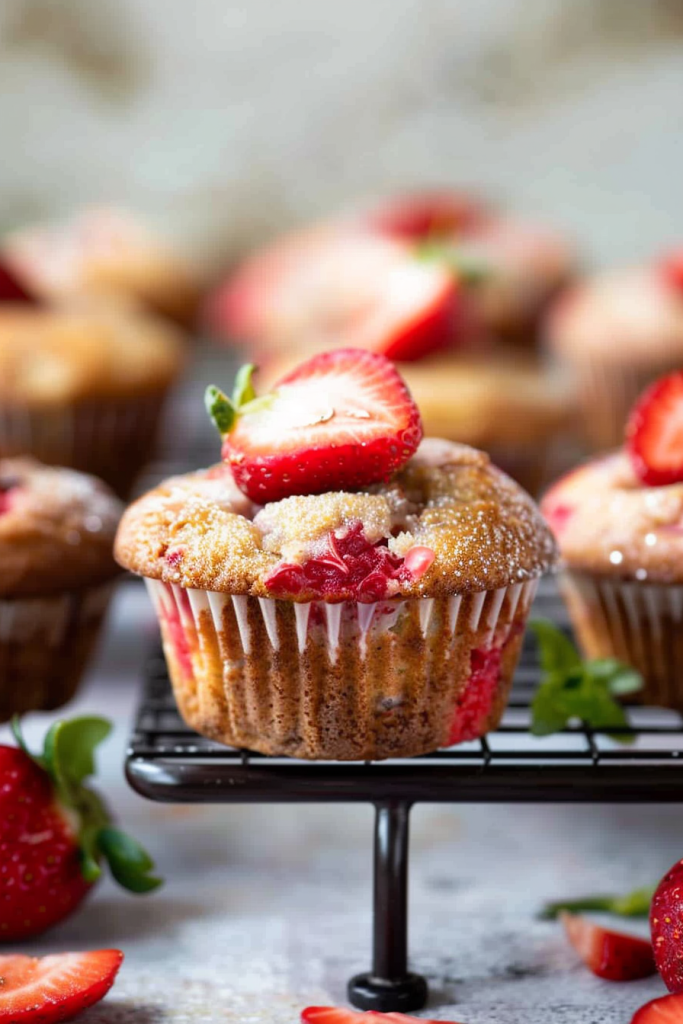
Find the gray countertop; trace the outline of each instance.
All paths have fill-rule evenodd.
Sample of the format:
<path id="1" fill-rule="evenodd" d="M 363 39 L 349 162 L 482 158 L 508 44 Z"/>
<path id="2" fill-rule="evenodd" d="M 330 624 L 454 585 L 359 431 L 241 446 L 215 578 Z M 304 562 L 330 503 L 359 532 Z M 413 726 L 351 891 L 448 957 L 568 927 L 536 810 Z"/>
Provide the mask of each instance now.
<path id="1" fill-rule="evenodd" d="M 104 1003 L 82 1015 L 83 1024 L 222 1022 L 296 1024 L 303 1005 L 343 1002 L 347 977 L 370 966 L 372 810 L 361 806 L 167 806 L 145 802 L 127 788 L 122 769 L 126 738 L 137 693 L 141 660 L 156 631 L 142 586 L 122 583 L 112 610 L 109 632 L 82 692 L 70 711 L 107 713 L 115 722 L 115 734 L 102 750 L 102 787 L 128 828 L 149 847 L 167 884 L 146 899 L 127 896 L 106 880 L 74 917 L 22 950 L 34 953 L 108 946 L 120 947 L 127 956 L 116 986 Z M 413 810 L 410 943 L 414 966 L 429 977 L 431 1018 L 476 1024 L 628 1024 L 635 1008 L 665 991 L 659 979 L 620 985 L 598 980 L 577 962 L 558 925 L 534 919 L 542 901 L 596 891 L 625 889 L 653 882 L 683 853 L 683 813 L 676 807 L 485 806 L 421 806 Z M 25 731 L 36 743 L 51 716 L 31 715 Z"/>

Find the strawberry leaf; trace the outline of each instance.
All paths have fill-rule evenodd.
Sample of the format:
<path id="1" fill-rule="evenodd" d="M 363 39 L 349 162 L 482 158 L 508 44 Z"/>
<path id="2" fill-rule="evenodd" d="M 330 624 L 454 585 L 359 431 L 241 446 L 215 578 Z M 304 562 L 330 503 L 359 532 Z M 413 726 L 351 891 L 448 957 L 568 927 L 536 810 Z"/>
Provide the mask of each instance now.
<path id="1" fill-rule="evenodd" d="M 210 385 L 205 392 L 205 406 L 208 414 L 222 438 L 231 431 L 236 421 L 237 411 L 231 400 L 217 387 Z"/>
<path id="2" fill-rule="evenodd" d="M 539 620 L 530 624 L 538 643 L 542 674 L 541 683 L 534 696 L 531 706 L 532 718 L 531 733 L 538 736 L 546 736 L 564 729 L 574 718 L 593 728 L 609 734 L 622 743 L 629 743 L 633 741 L 626 712 L 615 696 L 633 693 L 642 686 L 642 679 L 636 671 L 614 659 L 595 659 L 583 661 L 574 645 L 564 632 L 549 621 Z"/>
<path id="3" fill-rule="evenodd" d="M 611 913 L 622 917 L 648 917 L 651 903 L 656 887 L 643 887 L 623 895 L 597 895 L 584 897 L 566 901 L 548 902 L 543 908 L 539 916 L 543 919 L 555 919 L 563 911 L 574 912 L 591 911 Z"/>
<path id="4" fill-rule="evenodd" d="M 464 251 L 458 245 L 438 239 L 428 239 L 416 245 L 413 252 L 420 261 L 437 263 L 443 266 L 455 276 L 460 281 L 467 285 L 476 285 L 490 277 L 492 272 L 491 268 L 484 259 L 477 257 L 476 254 Z"/>
<path id="5" fill-rule="evenodd" d="M 104 718 L 84 716 L 72 719 L 57 721 L 46 734 L 43 755 L 43 762 L 61 794 L 69 804 L 74 801 L 75 792 L 84 780 L 95 773 L 94 749 L 111 733 L 111 723 Z"/>
<path id="6" fill-rule="evenodd" d="M 252 401 L 256 398 L 256 393 L 252 383 L 252 376 L 256 369 L 255 365 L 251 364 L 245 364 L 239 370 L 236 376 L 232 397 L 232 404 L 237 411 L 243 406 Z"/>
<path id="7" fill-rule="evenodd" d="M 162 880 L 150 874 L 154 867 L 154 862 L 144 848 L 134 839 L 118 829 L 108 826 L 101 829 L 98 834 L 98 843 L 99 849 L 108 862 L 112 875 L 120 885 L 134 893 L 145 893 L 157 888 L 162 884 Z"/>

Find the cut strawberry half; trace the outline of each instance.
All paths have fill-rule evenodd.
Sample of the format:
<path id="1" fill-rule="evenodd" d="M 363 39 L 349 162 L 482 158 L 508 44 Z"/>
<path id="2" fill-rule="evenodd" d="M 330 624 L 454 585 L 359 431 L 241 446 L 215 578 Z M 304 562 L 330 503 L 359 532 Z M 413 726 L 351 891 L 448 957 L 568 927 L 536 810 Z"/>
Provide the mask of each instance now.
<path id="1" fill-rule="evenodd" d="M 656 970 L 651 943 L 634 936 L 606 929 L 579 915 L 570 914 L 565 912 L 560 917 L 570 942 L 580 957 L 593 973 L 604 979 L 614 981 L 627 981 L 640 979 L 655 974 Z"/>
<path id="2" fill-rule="evenodd" d="M 655 962 L 658 970 L 669 991 L 677 993 L 683 992 L 683 861 L 677 861 L 661 880 L 653 896 L 650 911 L 650 923 Z"/>
<path id="3" fill-rule="evenodd" d="M 437 1024 L 437 1021 L 406 1015 L 398 1012 L 382 1013 L 374 1011 L 362 1012 L 354 1011 L 340 1007 L 308 1007 L 302 1011 L 301 1018 L 302 1024 L 382 1024 L 382 1022 L 395 1022 L 395 1024 Z M 440 1024 L 456 1024 L 456 1022 L 442 1022 Z"/>
<path id="4" fill-rule="evenodd" d="M 256 399 L 250 380 L 251 366 L 239 373 L 232 401 L 214 387 L 207 390 L 207 407 L 223 439 L 223 459 L 229 464 L 238 487 L 252 500 L 260 505 L 292 495 L 358 489 L 387 479 L 413 455 L 423 435 L 419 411 L 403 381 L 386 357 L 362 350 L 344 349 L 318 354 L 281 379 L 270 394 Z"/>
<path id="5" fill-rule="evenodd" d="M 13 303 L 36 304 L 36 300 L 23 285 L 7 262 L 0 258 L 0 303 L 8 302 Z"/>
<path id="6" fill-rule="evenodd" d="M 431 238 L 468 230 L 486 220 L 490 215 L 481 201 L 463 192 L 443 189 L 404 194 L 388 200 L 375 206 L 366 217 L 369 226 L 392 237 L 410 240 Z"/>
<path id="7" fill-rule="evenodd" d="M 654 382 L 639 398 L 629 416 L 626 433 L 628 453 L 636 476 L 644 484 L 651 486 L 665 486 L 683 481 L 683 371 L 677 371 Z"/>
<path id="8" fill-rule="evenodd" d="M 62 953 L 38 958 L 22 955 L 0 956 L 0 1021 L 7 1021 L 13 1024 L 51 1024 L 69 1020 L 104 997 L 112 986 L 123 959 L 123 953 L 112 949 L 79 953 Z"/>
<path id="9" fill-rule="evenodd" d="M 359 229 L 333 225 L 292 236 L 254 256 L 210 297 L 206 315 L 210 327 L 230 340 L 251 342 L 259 351 L 312 351 L 343 347 L 357 347 L 384 354 L 395 360 L 413 360 L 459 340 L 460 298 L 455 279 L 446 267 L 416 258 L 408 245 Z"/>
<path id="10" fill-rule="evenodd" d="M 669 995 L 651 1001 L 636 1011 L 630 1024 L 683 1024 L 683 995 Z"/>

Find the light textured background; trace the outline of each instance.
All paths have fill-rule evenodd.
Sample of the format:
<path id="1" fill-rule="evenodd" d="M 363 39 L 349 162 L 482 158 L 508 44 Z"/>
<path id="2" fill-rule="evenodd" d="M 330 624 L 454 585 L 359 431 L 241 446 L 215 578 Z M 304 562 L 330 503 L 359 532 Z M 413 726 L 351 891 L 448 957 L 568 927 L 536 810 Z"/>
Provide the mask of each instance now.
<path id="1" fill-rule="evenodd" d="M 208 255 L 232 251 L 278 228 L 382 189 L 424 182 L 479 183 L 486 191 L 574 230 L 593 260 L 636 258 L 682 236 L 681 185 L 683 170 L 683 0 L 344 0 L 191 0 L 2 0 L 0 7 L 0 227 L 90 201 L 112 200 L 137 207 Z"/>

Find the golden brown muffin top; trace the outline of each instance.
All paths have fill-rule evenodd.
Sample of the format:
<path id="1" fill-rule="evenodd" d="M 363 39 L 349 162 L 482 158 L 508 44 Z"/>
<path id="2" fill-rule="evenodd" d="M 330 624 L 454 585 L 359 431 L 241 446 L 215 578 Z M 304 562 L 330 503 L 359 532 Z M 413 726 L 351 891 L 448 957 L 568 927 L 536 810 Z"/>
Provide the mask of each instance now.
<path id="1" fill-rule="evenodd" d="M 30 290 L 40 297 L 52 300 L 84 296 L 122 297 L 135 300 L 184 324 L 192 319 L 200 298 L 200 288 L 194 270 L 166 244 L 151 233 L 131 215 L 119 210 L 90 207 L 67 221 L 31 226 L 11 235 L 2 242 L 3 255 Z"/>
<path id="2" fill-rule="evenodd" d="M 76 590 L 108 581 L 119 572 L 112 555 L 113 541 L 123 506 L 108 488 L 96 478 L 67 469 L 47 467 L 30 458 L 0 459 L 0 597 L 41 596 L 65 590 Z"/>
<path id="3" fill-rule="evenodd" d="M 618 578 L 659 583 L 683 583 L 683 483 L 666 486 L 646 486 L 637 479 L 626 451 L 619 451 L 580 466 L 558 481 L 544 497 L 541 507 L 557 538 L 562 558 L 570 568 L 603 574 Z"/>
<path id="4" fill-rule="evenodd" d="M 336 560 L 335 547 L 343 548 L 345 539 L 360 529 L 367 544 L 380 547 L 397 570 L 384 596 L 426 597 L 499 588 L 540 575 L 554 563 L 556 553 L 552 537 L 534 502 L 518 485 L 490 463 L 487 455 L 474 449 L 438 439 L 426 439 L 411 460 L 388 484 L 376 485 L 361 493 L 335 492 L 290 497 L 263 507 L 255 506 L 237 489 L 225 465 L 170 479 L 135 502 L 125 513 L 116 539 L 115 556 L 122 566 L 138 574 L 185 587 L 262 597 L 286 597 L 303 602 L 322 595 L 299 586 L 288 593 L 274 590 L 273 578 L 283 567 L 296 570 L 314 560 Z M 402 569 L 413 564 L 418 549 L 434 559 L 416 579 Z M 326 601 L 360 599 L 341 582 L 335 594 L 325 593 Z"/>
<path id="5" fill-rule="evenodd" d="M 48 406 L 85 398 L 110 397 L 129 397 L 149 391 L 164 390 L 177 376 L 184 362 L 184 350 L 180 335 L 170 325 L 149 316 L 123 309 L 85 305 L 48 310 L 18 305 L 6 305 L 0 311 L 0 400 Z"/>

